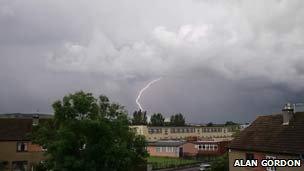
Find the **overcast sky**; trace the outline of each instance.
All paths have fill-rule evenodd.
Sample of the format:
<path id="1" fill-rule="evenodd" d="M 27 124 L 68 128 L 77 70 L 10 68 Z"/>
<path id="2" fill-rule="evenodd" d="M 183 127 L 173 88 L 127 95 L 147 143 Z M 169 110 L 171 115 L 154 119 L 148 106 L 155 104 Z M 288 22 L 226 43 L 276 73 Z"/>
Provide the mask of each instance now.
<path id="1" fill-rule="evenodd" d="M 131 113 L 138 108 L 135 101 L 138 92 L 150 81 L 159 78 L 163 78 L 145 91 L 140 101 L 143 107 L 148 113 L 161 112 L 167 117 L 181 111 L 189 122 L 199 123 L 232 121 L 241 122 L 252 121 L 259 115 L 277 113 L 287 101 L 296 102 L 304 102 L 304 0 L 148 0 L 64 0 L 0 0 L 0 113 L 23 112 L 39 112 L 52 113 L 51 105 L 53 101 L 61 98 L 66 94 L 81 90 L 91 92 L 95 95 L 105 94 L 112 100 L 121 104 Z"/>

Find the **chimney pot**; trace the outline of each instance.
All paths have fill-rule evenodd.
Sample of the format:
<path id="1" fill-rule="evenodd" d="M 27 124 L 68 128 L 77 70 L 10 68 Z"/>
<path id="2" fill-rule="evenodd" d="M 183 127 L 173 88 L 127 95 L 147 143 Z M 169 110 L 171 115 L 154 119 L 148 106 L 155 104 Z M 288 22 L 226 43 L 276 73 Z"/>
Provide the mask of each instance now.
<path id="1" fill-rule="evenodd" d="M 288 104 L 285 104 L 282 110 L 283 120 L 283 125 L 289 125 L 289 123 L 292 118 L 294 113 L 294 109 L 291 103 L 286 103 Z"/>
<path id="2" fill-rule="evenodd" d="M 32 125 L 35 126 L 39 124 L 39 114 L 34 114 L 32 118 Z"/>

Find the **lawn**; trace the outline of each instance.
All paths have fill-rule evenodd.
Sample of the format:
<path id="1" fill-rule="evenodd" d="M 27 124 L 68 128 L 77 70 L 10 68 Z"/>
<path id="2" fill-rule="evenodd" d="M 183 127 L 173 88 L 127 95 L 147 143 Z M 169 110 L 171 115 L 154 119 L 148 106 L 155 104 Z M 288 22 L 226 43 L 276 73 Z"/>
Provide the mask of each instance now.
<path id="1" fill-rule="evenodd" d="M 182 166 L 198 163 L 198 161 L 197 160 L 187 159 L 176 158 L 164 157 L 154 157 L 150 156 L 148 159 L 148 163 L 153 165 L 152 166 L 153 170 L 158 169 L 166 168 L 170 168 Z"/>

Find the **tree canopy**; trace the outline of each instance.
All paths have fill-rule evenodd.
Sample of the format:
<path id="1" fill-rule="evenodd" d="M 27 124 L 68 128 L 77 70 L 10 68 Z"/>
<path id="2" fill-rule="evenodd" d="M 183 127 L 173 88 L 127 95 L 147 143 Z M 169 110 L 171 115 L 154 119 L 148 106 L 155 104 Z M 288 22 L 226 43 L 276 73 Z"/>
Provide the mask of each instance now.
<path id="1" fill-rule="evenodd" d="M 162 115 L 161 113 L 154 113 L 151 117 L 150 121 L 152 126 L 164 126 L 165 124 L 165 119 Z"/>
<path id="2" fill-rule="evenodd" d="M 184 126 L 185 124 L 185 120 L 184 116 L 180 113 L 173 115 L 170 117 L 170 125 L 175 126 Z"/>
<path id="3" fill-rule="evenodd" d="M 229 171 L 229 164 L 228 153 L 225 153 L 225 154 L 220 157 L 219 157 L 211 163 L 211 171 Z"/>
<path id="4" fill-rule="evenodd" d="M 147 116 L 146 111 L 137 110 L 139 111 L 134 111 L 133 115 L 132 124 L 135 125 L 147 125 Z"/>
<path id="5" fill-rule="evenodd" d="M 226 126 L 231 125 L 238 125 L 238 124 L 232 121 L 227 121 L 225 124 Z"/>
<path id="6" fill-rule="evenodd" d="M 127 114 L 123 107 L 115 103 L 111 103 L 107 97 L 102 95 L 97 99 L 90 93 L 86 93 L 81 91 L 74 94 L 70 94 L 66 96 L 61 100 L 57 101 L 53 104 L 54 114 L 54 118 L 50 120 L 41 123 L 34 127 L 31 137 L 33 142 L 38 144 L 47 149 L 46 153 L 47 159 L 47 168 L 56 171 L 84 171 L 82 170 L 91 171 L 108 170 L 117 171 L 132 170 L 137 166 L 145 162 L 147 155 L 145 148 L 145 138 L 137 135 L 129 129 Z"/>
<path id="7" fill-rule="evenodd" d="M 209 124 L 208 122 L 206 126 L 213 126 L 214 125 L 213 122 L 209 122 Z"/>

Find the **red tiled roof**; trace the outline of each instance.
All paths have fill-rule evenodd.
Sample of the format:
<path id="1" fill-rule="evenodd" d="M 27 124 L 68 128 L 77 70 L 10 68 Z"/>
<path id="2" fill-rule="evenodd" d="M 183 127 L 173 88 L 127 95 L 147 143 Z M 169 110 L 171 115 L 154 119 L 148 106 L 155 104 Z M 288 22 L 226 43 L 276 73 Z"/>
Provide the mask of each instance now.
<path id="1" fill-rule="evenodd" d="M 282 125 L 283 121 L 282 115 L 277 115 L 259 116 L 251 125 L 241 132 L 239 136 L 234 139 L 229 146 L 230 149 L 234 149 L 250 151 L 271 152 L 277 153 L 298 154 L 304 154 L 304 112 L 294 114 L 294 118 L 290 121 L 289 125 Z"/>

